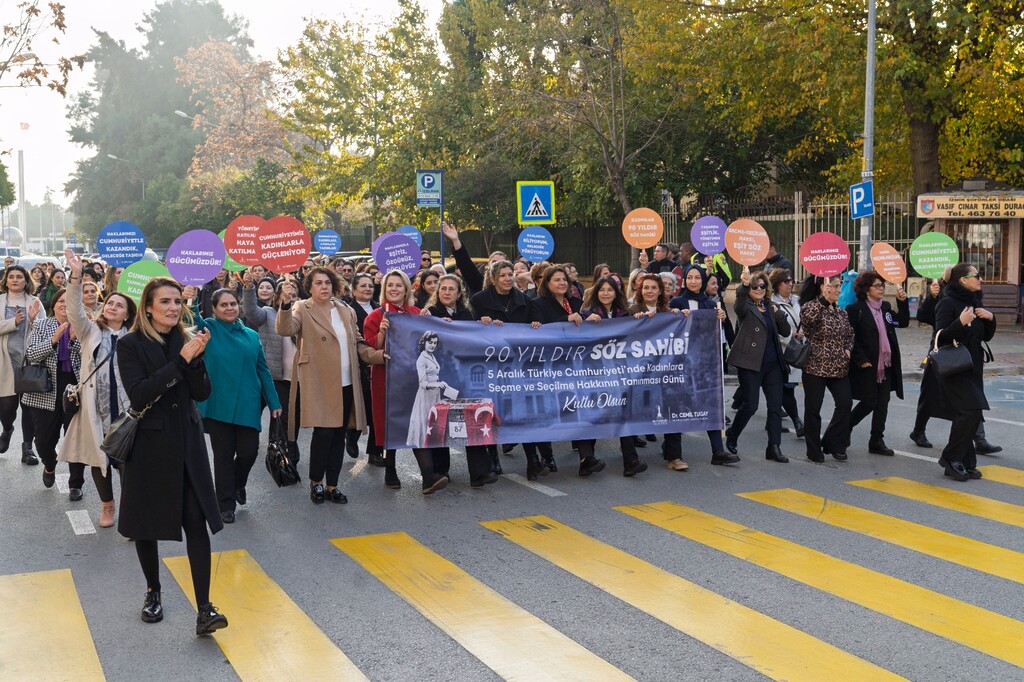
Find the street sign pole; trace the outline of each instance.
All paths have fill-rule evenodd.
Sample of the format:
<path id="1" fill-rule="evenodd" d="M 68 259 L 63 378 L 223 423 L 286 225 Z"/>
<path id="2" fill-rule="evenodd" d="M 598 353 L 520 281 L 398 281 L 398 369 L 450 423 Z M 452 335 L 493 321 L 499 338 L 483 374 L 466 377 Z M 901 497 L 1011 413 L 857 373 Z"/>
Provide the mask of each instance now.
<path id="1" fill-rule="evenodd" d="M 439 251 L 441 264 L 444 265 L 445 251 L 445 238 L 443 230 L 440 226 L 444 221 L 444 169 L 440 169 L 440 177 L 441 181 L 439 213 L 440 217 L 439 225 L 440 245 Z"/>
<path id="2" fill-rule="evenodd" d="M 871 181 L 873 177 L 874 115 L 875 83 L 875 74 L 876 0 L 868 0 L 868 24 L 865 102 L 865 113 L 862 181 Z M 871 268 L 870 253 L 873 239 L 872 230 L 872 215 L 861 218 L 860 247 L 858 258 L 858 270 L 863 271 Z"/>

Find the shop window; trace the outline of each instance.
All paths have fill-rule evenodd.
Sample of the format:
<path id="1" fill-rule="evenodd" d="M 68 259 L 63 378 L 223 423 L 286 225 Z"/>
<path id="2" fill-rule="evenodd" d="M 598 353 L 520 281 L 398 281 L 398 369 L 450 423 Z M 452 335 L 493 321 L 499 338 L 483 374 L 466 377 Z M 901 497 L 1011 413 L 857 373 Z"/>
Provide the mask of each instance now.
<path id="1" fill-rule="evenodd" d="M 1002 222 L 986 223 L 972 223 L 958 222 L 951 224 L 951 236 L 960 250 L 960 261 L 974 265 L 985 281 L 992 282 L 1008 282 L 1006 243 L 1006 224 Z"/>

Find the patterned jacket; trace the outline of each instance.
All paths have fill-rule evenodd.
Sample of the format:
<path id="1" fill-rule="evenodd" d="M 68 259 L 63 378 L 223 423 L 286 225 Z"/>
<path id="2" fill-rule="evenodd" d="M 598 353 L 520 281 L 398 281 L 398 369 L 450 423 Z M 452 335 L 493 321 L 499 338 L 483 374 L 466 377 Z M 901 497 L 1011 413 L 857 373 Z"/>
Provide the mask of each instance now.
<path id="1" fill-rule="evenodd" d="M 802 303 L 800 308 L 801 328 L 810 344 L 810 351 L 807 364 L 803 371 L 814 376 L 829 378 L 841 378 L 848 375 L 850 364 L 850 354 L 853 347 L 854 333 L 846 312 L 837 305 L 828 303 L 820 297 L 812 301 Z"/>
<path id="2" fill-rule="evenodd" d="M 35 365 L 46 365 L 53 389 L 46 393 L 22 393 L 22 405 L 52 411 L 56 409 L 57 365 L 57 349 L 52 342 L 52 338 L 60 324 L 54 317 L 48 317 L 36 322 L 27 342 L 26 355 L 27 363 Z M 81 369 L 80 342 L 76 337 L 71 344 L 71 360 L 76 382 L 79 380 Z"/>

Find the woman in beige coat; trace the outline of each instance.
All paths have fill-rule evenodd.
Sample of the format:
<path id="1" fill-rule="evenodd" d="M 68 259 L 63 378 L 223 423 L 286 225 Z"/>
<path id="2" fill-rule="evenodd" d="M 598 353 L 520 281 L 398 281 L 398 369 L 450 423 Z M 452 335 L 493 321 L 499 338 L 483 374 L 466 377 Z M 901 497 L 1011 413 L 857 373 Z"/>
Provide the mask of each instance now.
<path id="1" fill-rule="evenodd" d="M 106 528 L 114 526 L 115 507 L 111 470 L 106 456 L 99 447 L 110 424 L 130 407 L 130 402 L 122 383 L 115 355 L 117 341 L 127 333 L 134 320 L 136 309 L 135 302 L 124 293 L 110 292 L 95 318 L 83 299 L 83 287 L 95 287 L 95 283 L 82 283 L 82 263 L 80 258 L 67 248 L 64 253 L 72 273 L 68 279 L 67 314 L 73 331 L 81 345 L 81 365 L 78 398 L 80 411 L 72 418 L 60 447 L 58 460 L 73 463 L 80 463 L 91 467 L 93 479 L 101 501 L 100 527 Z"/>
<path id="2" fill-rule="evenodd" d="M 18 265 L 11 265 L 5 269 L 0 277 L 0 347 L 0 422 L 2 429 L 0 436 L 0 453 L 4 453 L 9 449 L 20 399 L 15 383 L 15 373 L 19 371 L 24 361 L 28 339 L 35 323 L 46 317 L 42 302 L 33 295 L 33 286 L 26 269 Z M 21 424 L 23 440 L 21 462 L 28 465 L 37 465 L 39 461 L 31 449 L 34 432 L 30 413 L 23 408 Z"/>
<path id="3" fill-rule="evenodd" d="M 279 335 L 295 337 L 297 344 L 289 400 L 289 440 L 295 440 L 298 426 L 314 429 L 310 448 L 309 471 L 311 500 L 318 504 L 327 500 L 342 504 L 348 501 L 337 487 L 345 451 L 346 427 L 362 431 L 367 427 L 359 372 L 359 358 L 368 364 L 384 364 L 384 353 L 367 345 L 358 331 L 354 310 L 336 299 L 341 295 L 341 284 L 336 274 L 327 268 L 316 267 L 307 273 L 304 284 L 311 298 L 294 303 L 281 303 L 276 319 L 276 330 Z"/>

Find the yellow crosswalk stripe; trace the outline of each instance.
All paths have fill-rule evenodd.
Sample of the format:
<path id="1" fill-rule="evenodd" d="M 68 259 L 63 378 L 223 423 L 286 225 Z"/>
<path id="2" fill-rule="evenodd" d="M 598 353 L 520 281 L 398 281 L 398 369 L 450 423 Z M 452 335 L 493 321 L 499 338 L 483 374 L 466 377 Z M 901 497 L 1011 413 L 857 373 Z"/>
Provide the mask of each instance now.
<path id="1" fill-rule="evenodd" d="M 998 465 L 979 466 L 979 470 L 983 473 L 985 479 L 994 482 L 1020 487 L 1024 487 L 1024 470 L 1017 469 Z"/>
<path id="2" fill-rule="evenodd" d="M 1024 623 L 881 573 L 839 559 L 800 545 L 673 502 L 615 508 L 626 514 L 859 605 L 1024 668 Z"/>
<path id="3" fill-rule="evenodd" d="M 499 594 L 403 532 L 334 539 L 332 543 L 419 611 L 427 618 L 501 677 L 510 680 L 629 680 L 633 679 L 582 646 Z"/>
<path id="4" fill-rule="evenodd" d="M 976 495 L 896 477 L 848 481 L 853 485 L 940 507 L 985 519 L 1024 528 L 1024 507 Z"/>
<path id="5" fill-rule="evenodd" d="M 70 569 L 0 576 L 0 680 L 105 680 L 104 675 Z"/>
<path id="6" fill-rule="evenodd" d="M 544 516 L 481 523 L 486 527 L 527 550 L 686 634 L 730 656 L 768 677 L 781 680 L 881 680 L 902 678 L 792 627 L 717 594 Z"/>
<path id="7" fill-rule="evenodd" d="M 241 680 L 274 680 L 312 678 L 328 674 L 334 680 L 363 680 L 367 679 L 352 662 L 313 622 L 263 570 L 246 550 L 212 553 L 211 601 L 228 617 L 229 627 L 216 632 L 215 640 Z M 187 557 L 165 558 L 165 563 L 194 607 L 193 587 Z"/>
<path id="8" fill-rule="evenodd" d="M 739 496 L 840 528 L 852 531 L 950 562 L 1019 583 L 1024 583 L 1024 554 L 912 522 L 791 489 L 780 489 L 739 494 Z"/>

